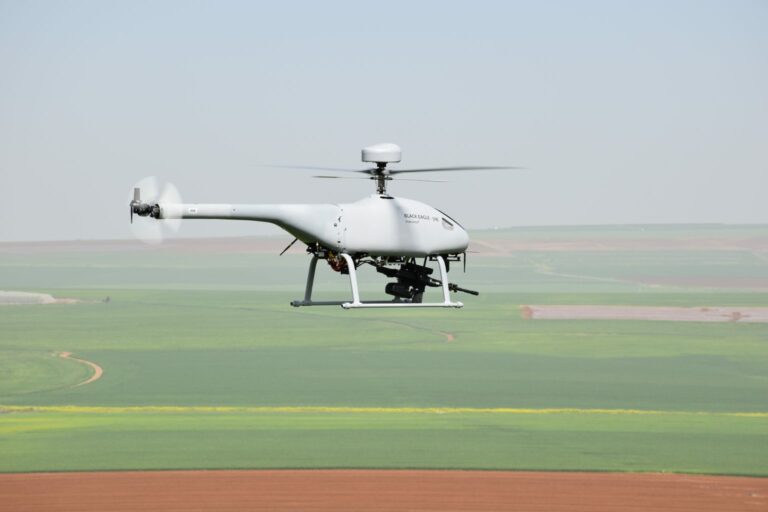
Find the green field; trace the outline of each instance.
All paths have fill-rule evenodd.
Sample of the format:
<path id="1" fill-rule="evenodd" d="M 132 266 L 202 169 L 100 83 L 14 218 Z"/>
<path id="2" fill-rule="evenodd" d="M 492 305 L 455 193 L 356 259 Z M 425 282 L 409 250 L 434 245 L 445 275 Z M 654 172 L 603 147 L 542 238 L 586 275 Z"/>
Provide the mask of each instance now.
<path id="1" fill-rule="evenodd" d="M 768 278 L 767 253 L 738 248 L 738 240 L 767 238 L 765 227 L 677 227 L 637 232 L 637 228 L 530 229 L 492 233 L 492 237 L 528 239 L 604 237 L 736 240 L 733 248 L 635 251 L 520 251 L 508 256 L 472 256 L 467 274 L 451 273 L 456 282 L 483 291 L 481 297 L 462 297 L 464 310 L 344 311 L 339 308 L 290 308 L 289 300 L 301 296 L 307 262 L 306 256 L 179 251 L 174 249 L 119 251 L 87 246 L 75 251 L 0 249 L 0 289 L 34 291 L 82 299 L 82 303 L 41 306 L 0 306 L 0 472 L 112 469 L 346 467 L 657 471 L 768 475 L 768 324 L 523 320 L 520 304 L 616 304 L 702 306 L 768 306 L 768 294 L 758 289 L 668 286 L 639 283 L 633 276 L 757 279 Z M 89 385 L 71 387 L 91 375 L 88 366 L 56 356 L 63 350 L 102 366 L 105 376 Z M 345 297 L 346 282 L 323 269 L 315 290 Z M 381 282 L 364 275 L 363 293 L 380 295 Z"/>
<path id="2" fill-rule="evenodd" d="M 744 417 L 710 414 L 661 414 L 551 413 L 544 414 L 510 413 L 312 412 L 184 411 L 172 412 L 132 410 L 83 412 L 84 411 L 12 413 L 3 421 L 1 435 L 11 441 L 3 444 L 4 458 L 14 461 L 13 465 L 2 462 L 5 471 L 93 469 L 242 468 L 299 468 L 328 467 L 523 469 L 552 470 L 678 471 L 694 473 L 759 473 L 765 466 L 766 417 Z"/>

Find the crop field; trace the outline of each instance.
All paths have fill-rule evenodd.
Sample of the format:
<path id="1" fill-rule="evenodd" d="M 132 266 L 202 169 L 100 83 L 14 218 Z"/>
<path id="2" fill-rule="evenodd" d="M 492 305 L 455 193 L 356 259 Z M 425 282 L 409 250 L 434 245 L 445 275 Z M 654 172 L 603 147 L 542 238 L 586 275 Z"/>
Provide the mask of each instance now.
<path id="1" fill-rule="evenodd" d="M 474 233 L 476 253 L 469 253 L 467 274 L 454 267 L 451 279 L 482 294 L 460 298 L 466 306 L 461 310 L 345 311 L 335 307 L 290 308 L 289 301 L 302 296 L 308 257 L 297 248 L 278 258 L 286 240 L 205 240 L 176 242 L 157 248 L 122 242 L 0 244 L 0 289 L 44 293 L 76 302 L 44 305 L 0 305 L 0 472 L 230 468 L 373 468 L 676 472 L 768 476 L 768 323 L 613 320 L 544 320 L 525 318 L 520 309 L 527 304 L 716 307 L 768 307 L 768 226 L 534 228 Z M 348 282 L 324 268 L 317 274 L 316 295 L 346 297 Z M 383 281 L 363 271 L 363 296 L 382 296 Z M 100 378 L 83 385 L 95 372 L 85 360 L 104 371 Z"/>

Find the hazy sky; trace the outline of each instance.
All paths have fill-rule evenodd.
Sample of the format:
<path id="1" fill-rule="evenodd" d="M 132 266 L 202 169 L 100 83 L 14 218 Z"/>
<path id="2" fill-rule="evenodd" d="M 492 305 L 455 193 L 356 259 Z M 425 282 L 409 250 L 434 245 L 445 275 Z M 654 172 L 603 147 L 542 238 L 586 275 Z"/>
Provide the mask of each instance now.
<path id="1" fill-rule="evenodd" d="M 360 2 L 0 1 L 0 240 L 129 238 L 127 201 L 133 183 L 150 174 L 177 184 L 186 202 L 349 202 L 374 191 L 369 181 L 313 180 L 309 171 L 263 168 L 259 164 L 274 163 L 355 167 L 363 145 L 393 141 L 403 148 L 403 166 L 482 165 L 523 165 L 528 171 L 445 174 L 450 183 L 393 183 L 389 192 L 431 203 L 471 228 L 520 225 L 696 222 L 767 223 L 768 211 L 768 2 L 764 1 Z M 274 233 L 277 229 L 246 222 L 186 221 L 180 236 Z"/>

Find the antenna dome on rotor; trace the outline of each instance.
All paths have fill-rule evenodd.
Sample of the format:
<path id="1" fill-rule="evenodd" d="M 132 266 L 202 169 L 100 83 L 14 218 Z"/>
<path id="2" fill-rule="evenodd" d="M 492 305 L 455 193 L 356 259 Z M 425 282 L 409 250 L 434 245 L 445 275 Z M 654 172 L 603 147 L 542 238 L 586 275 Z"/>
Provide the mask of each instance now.
<path id="1" fill-rule="evenodd" d="M 362 162 L 385 163 L 393 163 L 401 161 L 401 148 L 395 144 L 389 143 L 382 143 L 362 148 Z"/>

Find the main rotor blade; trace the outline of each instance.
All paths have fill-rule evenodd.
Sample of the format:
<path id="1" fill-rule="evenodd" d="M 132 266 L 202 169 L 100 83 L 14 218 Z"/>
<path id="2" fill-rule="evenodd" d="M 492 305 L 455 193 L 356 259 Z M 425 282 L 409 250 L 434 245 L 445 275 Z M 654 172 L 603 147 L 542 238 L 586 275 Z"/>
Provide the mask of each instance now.
<path id="1" fill-rule="evenodd" d="M 393 178 L 399 181 L 404 181 L 419 182 L 440 183 L 446 183 L 449 181 L 445 180 L 421 179 L 405 178 L 401 178 L 397 177 L 399 178 Z"/>
<path id="2" fill-rule="evenodd" d="M 345 176 L 314 175 L 313 178 L 330 179 L 359 179 L 370 180 L 377 178 L 373 176 L 369 177 Z M 437 183 L 444 183 L 448 181 L 444 180 L 418 179 L 406 178 L 397 178 L 398 181 L 426 182 Z M 392 178 L 386 178 L 389 179 L 394 179 Z"/>
<path id="3" fill-rule="evenodd" d="M 487 170 L 518 170 L 527 169 L 526 167 L 508 166 L 457 166 L 429 168 L 405 169 L 394 169 L 388 168 L 382 169 L 378 168 L 358 169 L 312 166 L 286 165 L 265 165 L 262 167 L 283 168 L 313 170 L 338 172 L 367 174 L 371 176 L 376 176 L 382 173 L 385 175 L 391 175 L 408 173 L 427 172 L 462 171 Z"/>
<path id="4" fill-rule="evenodd" d="M 367 169 L 354 169 L 342 168 L 328 167 L 314 166 L 292 165 L 270 165 L 272 164 L 260 166 L 263 167 L 280 168 L 299 169 L 308 170 L 325 171 L 340 172 L 363 173 L 370 174 L 377 169 L 373 168 Z"/>
<path id="5" fill-rule="evenodd" d="M 340 176 L 318 175 L 314 175 L 313 178 L 330 179 L 363 179 L 367 180 L 371 178 L 359 176 Z"/>
<path id="6" fill-rule="evenodd" d="M 386 169 L 390 175 L 404 173 L 429 172 L 458 171 L 487 170 L 516 170 L 527 169 L 524 167 L 502 166 L 454 166 L 450 167 L 425 168 L 411 169 Z"/>

